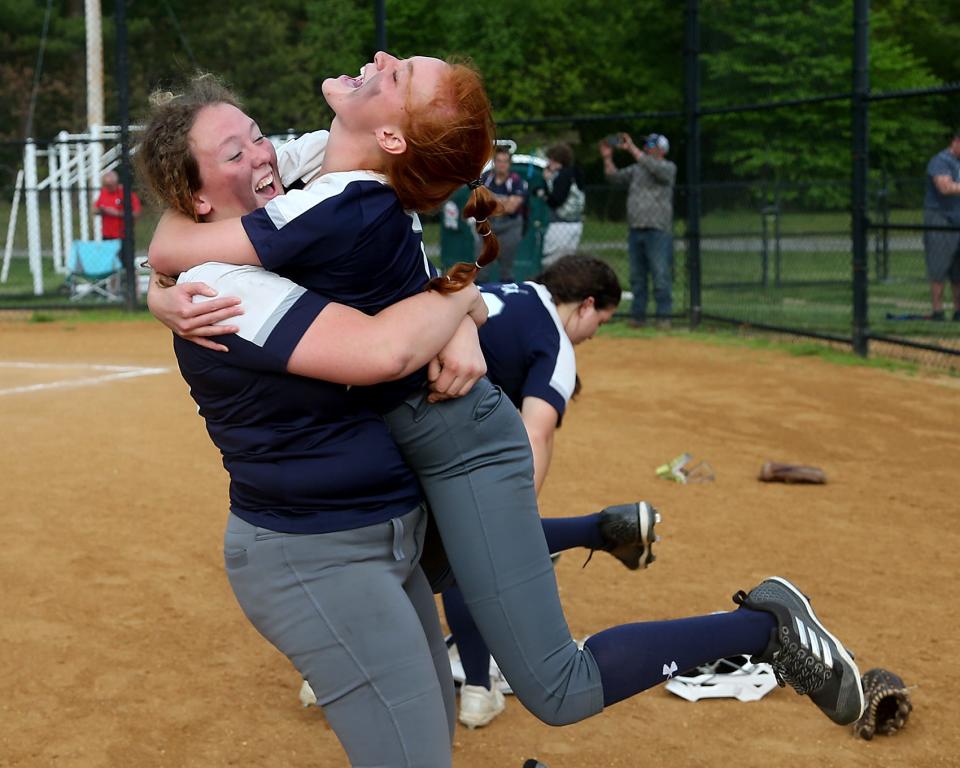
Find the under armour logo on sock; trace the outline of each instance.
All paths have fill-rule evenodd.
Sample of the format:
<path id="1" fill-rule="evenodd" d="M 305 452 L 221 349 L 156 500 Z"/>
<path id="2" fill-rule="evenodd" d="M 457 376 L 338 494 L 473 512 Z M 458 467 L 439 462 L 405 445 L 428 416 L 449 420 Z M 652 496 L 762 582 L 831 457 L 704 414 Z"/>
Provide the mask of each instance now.
<path id="1" fill-rule="evenodd" d="M 676 661 L 671 661 L 670 665 L 664 664 L 662 672 L 665 677 L 672 678 L 674 674 L 678 671 L 678 667 Z"/>

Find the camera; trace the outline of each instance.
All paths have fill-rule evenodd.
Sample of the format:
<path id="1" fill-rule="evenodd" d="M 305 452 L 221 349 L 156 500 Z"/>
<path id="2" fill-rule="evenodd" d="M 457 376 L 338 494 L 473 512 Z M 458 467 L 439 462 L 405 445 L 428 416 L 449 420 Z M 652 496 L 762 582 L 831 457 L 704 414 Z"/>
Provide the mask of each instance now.
<path id="1" fill-rule="evenodd" d="M 622 142 L 620 136 L 617 134 L 611 134 L 604 139 L 605 143 L 612 148 L 617 148 L 621 146 Z"/>

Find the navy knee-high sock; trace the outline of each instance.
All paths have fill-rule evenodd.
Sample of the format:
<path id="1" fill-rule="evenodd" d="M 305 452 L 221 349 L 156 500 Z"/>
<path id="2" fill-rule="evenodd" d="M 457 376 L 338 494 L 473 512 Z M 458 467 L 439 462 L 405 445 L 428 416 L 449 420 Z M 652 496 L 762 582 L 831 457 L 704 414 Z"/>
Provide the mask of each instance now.
<path id="1" fill-rule="evenodd" d="M 443 591 L 442 598 L 446 620 L 457 647 L 465 674 L 465 684 L 490 688 L 490 676 L 489 671 L 490 653 L 475 624 L 459 589 L 455 586 Z"/>
<path id="2" fill-rule="evenodd" d="M 584 547 L 592 549 L 602 549 L 604 545 L 599 526 L 600 512 L 576 517 L 564 518 L 542 518 L 541 521 L 550 554 L 577 547 Z"/>
<path id="3" fill-rule="evenodd" d="M 677 673 L 725 657 L 740 654 L 762 654 L 778 624 L 771 613 L 740 608 L 731 612 L 675 620 L 637 623 L 617 626 L 589 637 L 585 643 L 598 665 L 603 686 L 604 706 L 608 706 L 665 681 Z"/>

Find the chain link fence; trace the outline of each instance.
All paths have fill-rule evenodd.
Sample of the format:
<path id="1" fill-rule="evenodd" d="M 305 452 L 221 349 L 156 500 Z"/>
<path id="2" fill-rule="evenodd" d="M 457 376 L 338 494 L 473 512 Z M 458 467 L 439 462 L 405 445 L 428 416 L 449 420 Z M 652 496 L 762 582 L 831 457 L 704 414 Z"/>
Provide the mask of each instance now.
<path id="1" fill-rule="evenodd" d="M 866 353 L 871 349 L 944 369 L 960 369 L 960 321 L 952 321 L 950 284 L 945 290 L 945 320 L 933 317 L 924 242 L 957 235 L 956 223 L 936 227 L 924 222 L 927 161 L 947 143 L 949 130 L 960 126 L 956 100 L 960 85 L 951 83 L 894 91 L 871 91 L 866 61 L 866 2 L 854 0 L 853 30 L 846 29 L 853 83 L 824 81 L 812 96 L 800 66 L 796 88 L 785 87 L 771 100 L 750 99 L 755 93 L 727 87 L 714 71 L 729 42 L 724 32 L 737 5 L 710 5 L 710 16 L 701 20 L 698 0 L 686 0 L 684 108 L 671 111 L 501 120 L 500 135 L 518 145 L 513 169 L 525 178 L 531 190 L 513 277 L 522 280 L 538 274 L 550 230 L 575 238 L 567 245 L 608 260 L 626 288 L 631 286 L 626 187 L 609 183 L 597 145 L 608 136 L 627 132 L 638 145 L 651 132 L 667 135 L 672 145 L 667 157 L 679 167 L 673 200 L 672 318 L 695 327 L 728 327 L 822 340 Z M 96 228 L 88 210 L 98 176 L 76 166 L 78 138 L 67 155 L 57 142 L 38 143 L 40 173 L 31 181 L 23 179 L 25 145 L 0 145 L 0 225 L 5 241 L 0 307 L 103 306 L 103 296 L 76 293 L 63 269 L 70 239 L 96 239 Z M 582 175 L 585 204 L 578 227 L 561 226 L 545 198 L 544 151 L 557 141 L 569 144 Z M 463 189 L 437 213 L 423 216 L 426 251 L 440 267 L 475 254 L 475 235 L 461 218 Z M 135 227 L 135 263 L 142 263 L 158 212 L 148 206 Z M 913 132 L 908 142 L 891 134 L 892 117 L 909 110 Z M 36 225 L 27 222 L 23 204 L 29 191 L 35 191 Z M 621 148 L 613 156 L 621 169 L 635 160 Z M 806 139 L 801 163 L 795 150 L 797 132 Z M 713 73 L 700 87 L 705 60 Z M 68 184 L 64 170 L 69 162 L 76 172 Z M 654 313 L 652 284 L 646 314 Z M 630 296 L 620 308 L 623 315 L 630 313 Z M 142 270 L 135 276 L 141 288 L 146 276 Z M 497 280 L 496 266 L 484 277 Z M 708 31 L 701 45 L 700 24 Z M 897 148 L 910 146 L 910 158 Z M 68 206 L 73 223 L 65 224 Z"/>

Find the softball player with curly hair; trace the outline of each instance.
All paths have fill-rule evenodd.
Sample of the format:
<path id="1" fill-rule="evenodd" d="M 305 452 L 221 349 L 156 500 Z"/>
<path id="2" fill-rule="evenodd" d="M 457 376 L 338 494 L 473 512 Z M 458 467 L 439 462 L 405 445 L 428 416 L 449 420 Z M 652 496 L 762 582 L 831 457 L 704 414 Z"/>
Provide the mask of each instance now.
<path id="1" fill-rule="evenodd" d="M 519 700 L 543 721 L 556 725 L 578 721 L 666 679 L 668 669 L 685 668 L 736 653 L 776 655 L 792 649 L 783 674 L 837 722 L 853 721 L 863 708 L 858 675 L 848 652 L 817 622 L 805 598 L 787 581 L 771 579 L 741 599 L 741 610 L 689 619 L 623 625 L 594 634 L 581 649 L 571 638 L 559 601 L 555 579 L 537 509 L 531 448 L 517 410 L 499 389 L 482 380 L 465 392 L 458 382 L 445 393 L 463 396 L 432 404 L 422 386 L 428 378 L 422 373 L 390 386 L 379 385 L 356 395 L 382 411 L 392 436 L 423 487 L 466 604 Z M 210 144 L 211 160 L 190 191 L 195 202 L 215 211 L 214 197 L 239 167 L 251 185 L 253 207 L 267 203 L 234 222 L 213 221 L 202 226 L 168 219 L 151 246 L 151 259 L 161 271 L 177 272 L 202 257 L 241 262 L 254 261 L 282 271 L 310 289 L 373 313 L 422 289 L 429 282 L 418 220 L 403 208 L 424 210 L 436 204 L 436 185 L 418 202 L 416 178 L 440 179 L 447 196 L 486 161 L 492 142 L 477 157 L 454 162 L 440 144 L 451 124 L 448 103 L 440 96 L 462 91 L 450 85 L 444 62 L 398 59 L 379 53 L 358 77 L 324 81 L 324 95 L 336 112 L 317 181 L 300 195 L 257 198 L 261 185 L 279 187 L 276 167 L 257 153 L 260 135 L 232 136 L 229 157 L 215 141 Z M 294 661 L 312 684 L 322 684 L 321 705 L 330 706 L 344 691 L 331 690 L 323 679 L 324 662 L 306 670 L 294 647 L 270 625 L 257 627 Z M 818 627 L 816 662 L 805 664 L 806 645 L 794 649 L 794 620 L 800 616 L 807 625 Z M 475 272 L 470 265 L 451 279 L 430 284 L 461 288 Z M 425 111 L 440 114 L 423 132 L 417 116 Z M 584 308 L 583 323 L 598 323 L 596 307 Z M 388 204 L 383 181 L 389 181 L 397 197 Z M 370 168 L 387 178 L 376 179 L 354 168 Z M 483 219 L 482 190 L 476 190 L 479 211 Z M 269 606 L 271 624 L 281 607 Z M 260 159 L 267 170 L 248 166 Z"/>

